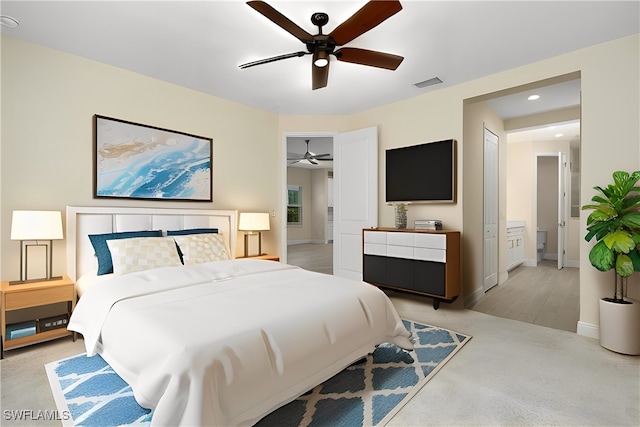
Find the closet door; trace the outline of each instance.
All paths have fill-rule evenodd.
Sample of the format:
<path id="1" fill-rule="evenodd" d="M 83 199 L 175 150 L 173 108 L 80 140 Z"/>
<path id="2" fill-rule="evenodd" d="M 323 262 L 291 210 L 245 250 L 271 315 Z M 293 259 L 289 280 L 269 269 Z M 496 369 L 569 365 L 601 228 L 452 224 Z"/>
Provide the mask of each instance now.
<path id="1" fill-rule="evenodd" d="M 484 226 L 483 275 L 483 287 L 485 292 L 498 283 L 498 175 L 498 136 L 484 127 L 484 209 L 483 222 Z"/>

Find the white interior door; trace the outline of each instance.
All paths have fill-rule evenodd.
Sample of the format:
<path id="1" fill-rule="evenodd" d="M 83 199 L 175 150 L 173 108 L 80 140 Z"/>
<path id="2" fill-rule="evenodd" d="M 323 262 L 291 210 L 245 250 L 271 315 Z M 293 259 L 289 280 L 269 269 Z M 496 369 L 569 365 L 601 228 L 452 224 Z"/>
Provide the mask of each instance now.
<path id="1" fill-rule="evenodd" d="M 372 127 L 363 129 L 339 134 L 334 137 L 334 234 L 333 257 L 333 274 L 342 277 L 358 280 L 362 280 L 362 229 L 378 226 L 378 154 L 377 127 Z"/>
<path id="2" fill-rule="evenodd" d="M 484 133 L 484 198 L 483 230 L 484 232 L 483 265 L 483 288 L 485 292 L 498 283 L 498 212 L 499 208 L 498 203 L 498 136 L 485 128 Z"/>
<path id="3" fill-rule="evenodd" d="M 561 269 L 566 265 L 567 261 L 566 247 L 567 241 L 566 228 L 568 207 L 567 205 L 568 201 L 566 192 L 567 184 L 569 177 L 568 167 L 565 153 L 559 151 L 558 156 L 558 240 L 558 247 L 557 268 Z"/>

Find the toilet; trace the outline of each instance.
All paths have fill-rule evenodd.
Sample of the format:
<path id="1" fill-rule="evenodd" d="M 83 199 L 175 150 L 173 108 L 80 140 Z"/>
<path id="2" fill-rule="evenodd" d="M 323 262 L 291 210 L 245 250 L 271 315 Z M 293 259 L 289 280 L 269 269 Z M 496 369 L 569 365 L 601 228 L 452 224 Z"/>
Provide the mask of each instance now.
<path id="1" fill-rule="evenodd" d="M 537 230 L 537 261 L 540 262 L 544 259 L 544 248 L 547 241 L 547 231 L 538 227 Z"/>

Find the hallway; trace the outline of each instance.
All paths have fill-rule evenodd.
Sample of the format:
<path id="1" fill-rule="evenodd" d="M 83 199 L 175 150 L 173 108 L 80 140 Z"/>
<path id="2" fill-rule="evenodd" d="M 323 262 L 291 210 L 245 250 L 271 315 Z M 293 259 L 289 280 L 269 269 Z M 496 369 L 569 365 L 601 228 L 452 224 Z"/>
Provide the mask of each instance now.
<path id="1" fill-rule="evenodd" d="M 509 279 L 505 282 L 490 289 L 480 301 L 469 309 L 503 318 L 511 319 L 575 333 L 577 329 L 577 323 L 579 319 L 579 269 L 566 267 L 561 270 L 557 270 L 557 262 L 552 260 L 544 260 L 535 267 L 520 266 L 509 272 Z"/>

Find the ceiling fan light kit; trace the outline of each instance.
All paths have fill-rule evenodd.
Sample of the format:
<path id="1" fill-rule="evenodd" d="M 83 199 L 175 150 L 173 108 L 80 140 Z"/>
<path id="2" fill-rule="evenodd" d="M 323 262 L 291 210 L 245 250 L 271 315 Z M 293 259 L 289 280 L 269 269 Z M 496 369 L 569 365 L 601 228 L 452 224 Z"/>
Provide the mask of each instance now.
<path id="1" fill-rule="evenodd" d="M 288 165 L 290 166 L 296 163 L 303 163 L 307 164 L 318 165 L 318 161 L 333 161 L 333 159 L 329 153 L 323 154 L 315 154 L 309 151 L 309 139 L 305 139 L 306 147 L 306 152 L 301 156 L 293 153 L 293 157 L 289 155 L 287 160 L 293 162 Z"/>
<path id="2" fill-rule="evenodd" d="M 238 66 L 242 69 L 290 58 L 311 54 L 313 58 L 312 65 L 312 86 L 313 90 L 326 87 L 328 79 L 329 55 L 333 55 L 338 61 L 347 62 L 391 70 L 396 70 L 404 58 L 400 56 L 382 52 L 351 47 L 337 48 L 346 44 L 375 27 L 402 9 L 400 2 L 396 0 L 371 0 L 358 11 L 328 34 L 323 34 L 322 28 L 330 21 L 327 13 L 317 12 L 311 15 L 312 24 L 318 26 L 318 34 L 313 36 L 264 1 L 247 1 L 248 5 L 305 44 L 307 50 L 273 57 L 246 63 Z"/>
<path id="3" fill-rule="evenodd" d="M 326 51 L 319 51 L 315 53 L 314 54 L 314 60 L 313 62 L 315 66 L 320 67 L 324 67 L 328 65 L 329 61 Z"/>

